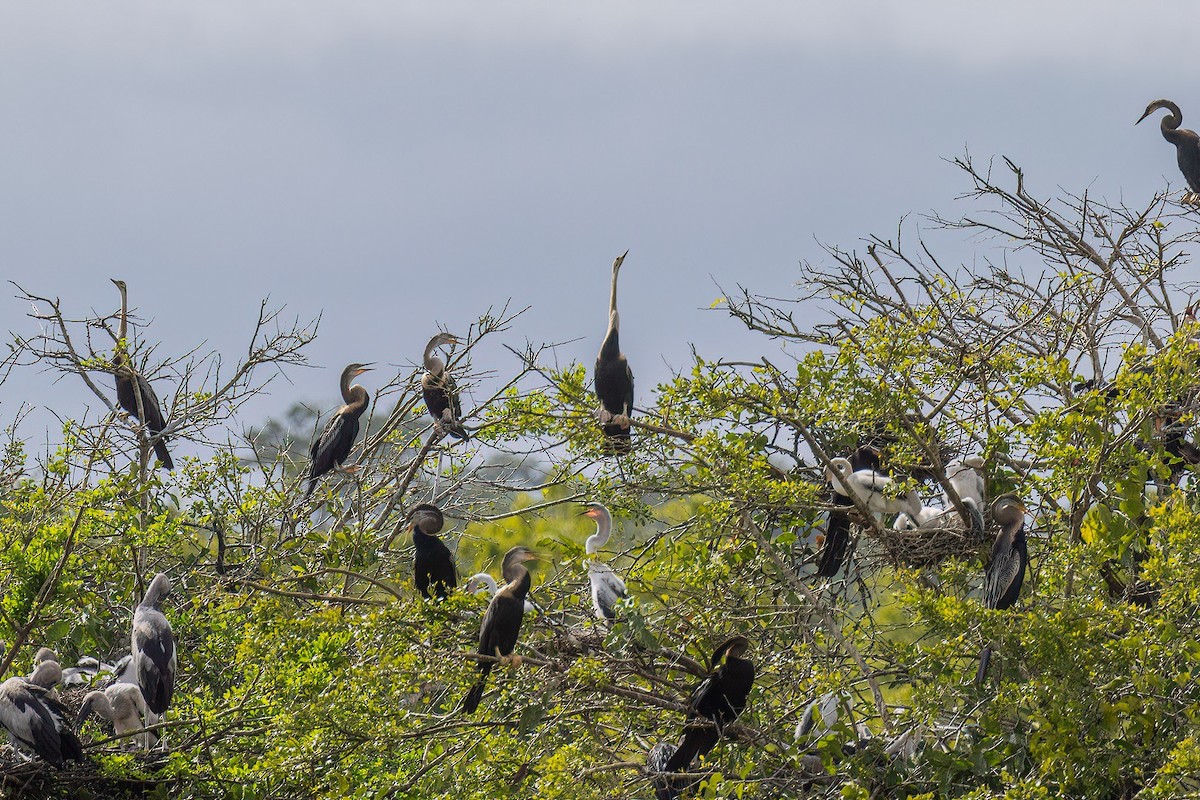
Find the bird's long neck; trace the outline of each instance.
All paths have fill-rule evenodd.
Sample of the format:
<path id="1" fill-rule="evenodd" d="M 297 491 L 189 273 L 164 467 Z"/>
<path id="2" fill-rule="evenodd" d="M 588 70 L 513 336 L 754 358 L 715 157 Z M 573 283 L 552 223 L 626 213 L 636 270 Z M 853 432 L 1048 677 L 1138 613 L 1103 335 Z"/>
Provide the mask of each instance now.
<path id="1" fill-rule="evenodd" d="M 102 691 L 96 691 L 91 693 L 85 698 L 84 707 L 89 713 L 95 713 L 111 722 L 115 714 L 113 707 L 107 695 Z M 80 719 L 85 719 L 85 715 L 81 709 Z"/>
<path id="2" fill-rule="evenodd" d="M 614 264 L 612 274 L 610 291 L 609 320 L 608 330 L 605 341 L 605 348 L 609 345 L 610 340 L 616 347 L 619 324 L 619 317 L 617 307 L 618 278 L 620 262 Z"/>
<path id="3" fill-rule="evenodd" d="M 126 354 L 127 342 L 127 319 L 128 315 L 127 294 L 127 289 L 123 286 L 118 286 L 121 297 L 121 307 L 118 323 L 118 340 L 113 360 L 115 365 L 120 366 L 127 363 L 128 359 Z"/>
<path id="4" fill-rule="evenodd" d="M 423 361 L 425 369 L 430 373 L 434 375 L 440 375 L 444 369 L 444 362 L 434 355 L 436 349 L 439 343 L 436 337 L 428 343 L 424 352 Z"/>
<path id="5" fill-rule="evenodd" d="M 1187 137 L 1184 132 L 1179 131 L 1182 121 L 1182 114 L 1178 106 L 1173 103 L 1164 103 L 1160 107 L 1170 111 L 1169 115 L 1163 117 L 1160 122 L 1160 130 L 1164 138 L 1168 141 L 1177 144 L 1181 141 L 1186 141 Z"/>
<path id="6" fill-rule="evenodd" d="M 119 320 L 118 335 L 119 340 L 124 341 L 127 336 L 127 318 L 128 314 L 127 295 L 127 289 L 122 285 L 119 289 L 121 297 L 121 308 Z"/>
<path id="7" fill-rule="evenodd" d="M 424 544 L 437 539 L 437 536 L 423 530 L 420 524 L 414 524 L 412 533 L 414 541 L 414 543 L 420 543 Z"/>
<path id="8" fill-rule="evenodd" d="M 1018 520 L 1005 526 L 1004 531 L 1008 539 L 1014 548 L 1022 546 L 1025 540 L 1025 528 L 1023 520 Z"/>
<path id="9" fill-rule="evenodd" d="M 360 414 L 369 401 L 369 396 L 365 388 L 360 385 L 351 385 L 352 373 L 348 370 L 342 373 L 340 387 L 342 396 L 348 411 L 355 414 Z"/>
<path id="10" fill-rule="evenodd" d="M 607 514 L 602 514 L 596 520 L 597 528 L 596 532 L 587 538 L 585 545 L 585 552 L 590 555 L 596 553 L 599 549 L 607 543 L 611 535 L 612 523 L 611 515 Z"/>
<path id="11" fill-rule="evenodd" d="M 1176 104 L 1168 102 L 1169 103 L 1163 103 L 1159 106 L 1168 110 L 1170 114 L 1162 118 L 1160 123 L 1160 127 L 1165 137 L 1168 131 L 1172 131 L 1178 129 L 1182 123 L 1182 114 L 1180 109 Z"/>
<path id="12" fill-rule="evenodd" d="M 531 586 L 531 576 L 528 570 L 522 565 L 517 565 L 512 571 L 506 571 L 504 576 L 508 582 L 507 587 L 517 599 L 524 599 L 528 592 Z"/>
<path id="13" fill-rule="evenodd" d="M 161 602 L 169 591 L 168 586 L 163 583 L 162 576 L 158 576 L 152 581 L 145 594 L 142 601 L 138 606 L 154 608 L 160 610 Z"/>
<path id="14" fill-rule="evenodd" d="M 619 263 L 613 265 L 610 292 L 610 326 L 616 328 L 617 300 L 617 291 L 619 268 Z"/>
<path id="15" fill-rule="evenodd" d="M 507 584 L 512 585 L 523 581 L 528 585 L 530 578 L 529 571 L 523 564 L 518 561 L 506 559 L 502 566 L 502 576 Z"/>

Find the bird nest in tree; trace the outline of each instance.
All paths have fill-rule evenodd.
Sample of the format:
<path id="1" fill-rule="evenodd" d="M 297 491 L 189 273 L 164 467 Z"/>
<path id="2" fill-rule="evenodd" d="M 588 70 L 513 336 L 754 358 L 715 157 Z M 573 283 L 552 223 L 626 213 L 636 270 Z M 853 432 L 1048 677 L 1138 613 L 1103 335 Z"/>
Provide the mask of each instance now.
<path id="1" fill-rule="evenodd" d="M 973 530 L 961 527 L 922 528 L 903 530 L 884 528 L 879 532 L 865 526 L 862 530 L 863 540 L 873 542 L 878 547 L 869 549 L 864 555 L 870 560 L 899 567 L 920 568 L 934 566 L 951 557 L 974 558 L 988 541 Z"/>

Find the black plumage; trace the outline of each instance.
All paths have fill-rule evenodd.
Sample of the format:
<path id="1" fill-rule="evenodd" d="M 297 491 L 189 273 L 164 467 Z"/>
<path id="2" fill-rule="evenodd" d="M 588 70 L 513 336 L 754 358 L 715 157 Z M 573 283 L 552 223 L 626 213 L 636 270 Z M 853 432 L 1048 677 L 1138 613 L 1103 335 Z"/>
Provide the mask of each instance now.
<path id="1" fill-rule="evenodd" d="M 628 251 L 613 261 L 610 295 L 609 326 L 595 363 L 594 376 L 594 388 L 601 407 L 599 414 L 608 450 L 615 453 L 628 452 L 631 447 L 631 426 L 627 423 L 634 404 L 634 380 L 631 370 L 619 344 L 619 317 L 617 309 L 617 283 L 619 270 Z"/>
<path id="2" fill-rule="evenodd" d="M 173 470 L 174 466 L 165 439 L 160 435 L 166 426 L 161 404 L 149 382 L 134 369 L 127 351 L 128 345 L 128 316 L 127 285 L 123 280 L 111 279 L 121 294 L 121 310 L 118 325 L 118 341 L 113 357 L 114 377 L 118 405 L 128 414 L 141 422 L 154 440 L 153 446 L 156 456 L 166 469 Z"/>
<path id="3" fill-rule="evenodd" d="M 1024 521 L 1025 507 L 1016 496 L 1009 494 L 998 497 L 992 506 L 992 519 L 1001 525 L 1001 529 L 994 542 L 986 572 L 983 603 L 986 608 L 997 610 L 1006 610 L 1015 604 L 1020 594 L 1028 562 L 1028 555 Z M 986 645 L 981 653 L 976 679 L 977 685 L 981 685 L 986 678 L 992 647 Z"/>
<path id="4" fill-rule="evenodd" d="M 435 535 L 443 528 L 444 518 L 441 510 L 431 504 L 419 504 L 410 513 L 409 518 L 412 523 L 412 533 L 415 552 L 414 559 L 414 579 L 416 587 L 423 597 L 430 598 L 431 594 L 443 599 L 457 587 L 457 573 L 453 555 L 447 546 Z"/>
<path id="5" fill-rule="evenodd" d="M 502 576 L 507 583 L 492 597 L 481 624 L 478 654 L 503 658 L 510 656 L 515 648 L 523 621 L 525 601 L 531 585 L 531 575 L 523 563 L 538 557 L 527 548 L 518 545 L 507 552 L 502 563 Z M 470 714 L 476 710 L 482 698 L 486 685 L 486 679 L 496 662 L 481 660 L 478 664 L 479 678 L 466 695 L 462 708 L 465 713 Z"/>
<path id="6" fill-rule="evenodd" d="M 1194 131 L 1180 128 L 1182 121 L 1181 109 L 1173 102 L 1164 98 L 1151 102 L 1137 122 L 1140 123 L 1158 109 L 1167 109 L 1170 113 L 1161 120 L 1160 129 L 1164 138 L 1175 146 L 1177 151 L 1177 163 L 1190 189 L 1189 193 L 1185 195 L 1184 202 L 1195 202 L 1200 191 L 1200 137 Z"/>
<path id="7" fill-rule="evenodd" d="M 664 772 L 686 772 L 695 757 L 707 754 L 716 745 L 726 726 L 733 722 L 744 709 L 755 678 L 755 665 L 744 655 L 750 646 L 749 640 L 739 635 L 730 638 L 720 644 L 713 653 L 710 662 L 711 673 L 695 690 L 688 704 L 688 718 L 685 726 L 683 739 L 676 751 L 666 762 Z"/>
<path id="8" fill-rule="evenodd" d="M 678 745 L 668 742 L 659 742 L 653 746 L 649 752 L 647 760 L 647 766 L 655 792 L 655 800 L 677 800 L 683 787 L 682 781 L 667 774 L 667 764 L 678 750 Z"/>
<path id="9" fill-rule="evenodd" d="M 835 491 L 829 491 L 826 496 L 827 501 L 840 508 L 829 511 L 824 543 L 817 565 L 817 575 L 821 577 L 834 577 L 842 567 L 848 552 L 850 540 L 850 520 L 849 511 L 853 509 L 853 500 Z M 879 450 L 869 446 L 860 446 L 853 451 L 848 459 L 854 471 L 870 469 L 886 475 L 887 473 L 882 469 Z"/>
<path id="10" fill-rule="evenodd" d="M 319 477 L 341 466 L 348 457 L 357 438 L 360 428 L 359 419 L 369 405 L 369 393 L 360 385 L 351 385 L 351 379 L 373 368 L 368 364 L 351 363 L 343 371 L 340 381 L 340 388 L 344 403 L 329 420 L 321 434 L 312 444 L 310 452 L 311 460 L 307 476 L 308 484 L 305 496 L 310 496 Z"/>
<path id="11" fill-rule="evenodd" d="M 449 333 L 439 333 L 430 339 L 424 352 L 423 363 L 426 371 L 422 378 L 422 391 L 427 410 L 441 429 L 458 439 L 465 440 L 470 437 L 461 421 L 462 415 L 460 396 L 456 385 L 452 377 L 447 371 L 444 362 L 434 354 L 437 348 L 447 344 L 456 344 L 458 339 Z"/>

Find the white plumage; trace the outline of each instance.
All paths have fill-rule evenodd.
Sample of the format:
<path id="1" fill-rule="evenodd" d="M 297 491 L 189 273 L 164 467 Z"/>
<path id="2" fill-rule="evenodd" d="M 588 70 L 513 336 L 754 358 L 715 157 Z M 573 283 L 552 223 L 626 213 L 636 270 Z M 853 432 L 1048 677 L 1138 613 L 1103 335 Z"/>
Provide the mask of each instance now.
<path id="1" fill-rule="evenodd" d="M 81 727 L 91 714 L 95 713 L 113 723 L 116 736 L 132 734 L 145 728 L 150 715 L 140 688 L 135 683 L 116 683 L 102 691 L 94 691 L 85 695 L 77 723 Z M 148 732 L 132 737 L 131 741 L 145 749 L 150 749 L 156 738 L 153 733 Z"/>
<path id="2" fill-rule="evenodd" d="M 915 519 L 919 514 L 922 507 L 916 490 L 910 490 L 901 496 L 895 496 L 898 482 L 887 476 L 870 469 L 863 469 L 854 471 L 849 460 L 841 457 L 830 460 L 832 468 L 827 475 L 836 493 L 848 498 L 858 497 L 870 511 L 883 514 L 907 513 Z"/>
<path id="3" fill-rule="evenodd" d="M 607 543 L 611 535 L 612 527 L 612 517 L 606 507 L 599 503 L 586 503 L 586 510 L 582 513 L 597 522 L 597 531 L 586 539 L 585 552 L 591 557 L 588 562 L 588 571 L 592 604 L 597 618 L 611 621 L 616 618 L 616 604 L 628 596 L 626 585 L 619 575 L 610 567 L 596 559 L 595 555 L 601 547 Z"/>

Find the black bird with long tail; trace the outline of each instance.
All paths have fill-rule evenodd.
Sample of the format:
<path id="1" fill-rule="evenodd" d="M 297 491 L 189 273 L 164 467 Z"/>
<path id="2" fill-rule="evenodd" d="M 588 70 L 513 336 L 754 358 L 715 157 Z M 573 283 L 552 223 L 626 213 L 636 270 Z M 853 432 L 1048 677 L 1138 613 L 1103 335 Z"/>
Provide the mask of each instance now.
<path id="1" fill-rule="evenodd" d="M 118 404 L 128 414 L 143 423 L 153 440 L 153 446 L 155 454 L 166 470 L 173 470 L 174 466 L 164 438 L 161 434 L 166 425 L 161 405 L 150 383 L 134 369 L 128 354 L 128 314 L 127 285 L 123 280 L 111 279 L 120 292 L 121 304 L 116 347 L 113 357 L 114 374 Z"/>
<path id="2" fill-rule="evenodd" d="M 598 415 L 606 440 L 606 451 L 614 453 L 626 453 L 632 448 L 630 417 L 632 413 L 634 398 L 634 379 L 626 358 L 621 351 L 619 341 L 619 317 L 617 309 L 617 287 L 619 270 L 628 251 L 614 260 L 612 270 L 608 329 L 595 363 L 594 376 L 595 393 L 600 403 Z"/>
<path id="3" fill-rule="evenodd" d="M 319 477 L 336 469 L 351 473 L 358 468 L 342 468 L 343 462 L 347 459 L 358 435 L 360 427 L 359 419 L 369 404 L 369 393 L 359 384 L 350 385 L 353 378 L 373 368 L 370 364 L 351 363 L 343 371 L 340 381 L 341 393 L 344 403 L 331 418 L 311 448 L 311 461 L 308 473 L 308 485 L 305 496 L 311 495 Z"/>
<path id="4" fill-rule="evenodd" d="M 1020 594 L 1028 562 L 1028 555 L 1024 519 L 1026 508 L 1015 495 L 1007 494 L 996 499 L 992 506 L 992 517 L 1002 527 L 993 545 L 990 561 L 987 565 L 984 592 L 984 604 L 987 609 L 1006 610 L 1015 604 Z M 982 650 L 976 677 L 976 685 L 981 686 L 986 678 L 993 647 L 987 644 Z"/>
<path id="5" fill-rule="evenodd" d="M 745 636 L 735 635 L 718 645 L 710 659 L 711 673 L 694 691 L 688 703 L 688 713 L 682 741 L 677 747 L 668 743 L 659 743 L 651 750 L 648 759 L 657 798 L 665 800 L 676 797 L 682 788 L 680 781 L 664 773 L 686 772 L 695 758 L 711 751 L 724 733 L 725 728 L 735 720 L 744 709 L 755 678 L 755 664 L 745 656 L 751 645 Z"/>
<path id="6" fill-rule="evenodd" d="M 531 586 L 531 576 L 524 563 L 539 557 L 524 546 L 517 546 L 507 551 L 502 564 L 502 575 L 506 583 L 491 599 L 481 624 L 478 654 L 509 660 L 515 648 L 523 621 L 525 601 Z M 478 664 L 479 677 L 464 699 L 462 710 L 468 714 L 474 713 L 482 699 L 488 675 L 497 662 L 481 660 Z M 519 662 L 519 657 L 513 657 L 513 661 Z"/>

